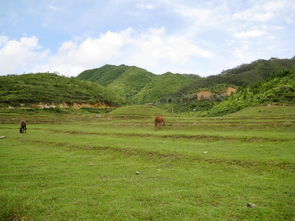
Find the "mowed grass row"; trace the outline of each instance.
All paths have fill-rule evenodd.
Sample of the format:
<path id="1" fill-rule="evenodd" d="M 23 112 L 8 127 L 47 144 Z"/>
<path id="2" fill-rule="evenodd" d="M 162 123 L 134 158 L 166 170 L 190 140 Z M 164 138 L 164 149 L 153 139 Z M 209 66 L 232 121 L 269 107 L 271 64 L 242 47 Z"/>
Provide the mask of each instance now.
<path id="1" fill-rule="evenodd" d="M 0 139 L 0 216 L 2 220 L 17 219 L 53 220 L 207 220 L 294 220 L 295 173 L 294 146 L 294 126 L 291 120 L 286 119 L 278 128 L 260 127 L 256 129 L 245 127 L 238 128 L 219 125 L 213 129 L 209 124 L 210 119 L 198 119 L 184 116 L 178 117 L 168 117 L 168 126 L 157 130 L 153 128 L 152 119 L 94 119 L 85 121 L 89 116 L 78 119 L 68 116 L 70 120 L 63 124 L 61 119 L 57 124 L 28 124 L 28 134 L 19 134 L 16 124 L 0 124 L 1 135 L 7 135 L 6 139 Z M 203 121 L 202 127 L 187 124 L 175 126 L 182 119 L 187 122 L 193 119 L 192 123 Z M 255 203 L 257 207 L 247 208 L 246 203 Z M 260 117 L 257 121 L 264 122 Z M 245 119 L 240 119 L 241 125 Z M 219 118 L 227 122 L 226 118 Z"/>
<path id="2" fill-rule="evenodd" d="M 295 161 L 294 157 L 295 151 L 293 147 L 295 142 L 292 132 L 283 133 L 274 131 L 266 133 L 262 131 L 222 131 L 200 130 L 181 130 L 163 129 L 157 130 L 153 128 L 141 128 L 121 127 L 107 128 L 98 124 L 96 125 L 78 125 L 67 125 L 63 126 L 55 125 L 33 125 L 26 136 L 20 136 L 16 139 L 20 142 L 31 143 L 32 145 L 42 143 L 40 144 L 67 146 L 87 149 L 88 148 L 104 149 L 108 148 L 117 151 L 123 150 L 130 153 L 137 154 L 162 154 L 174 155 L 179 158 L 188 158 L 198 160 L 205 160 L 216 159 L 220 161 L 229 161 L 240 160 L 242 164 L 254 164 L 263 163 L 272 165 L 277 164 L 279 165 L 284 164 L 292 166 Z M 7 130 L 7 134 L 12 133 L 12 137 L 17 132 L 14 125 Z M 208 154 L 203 153 L 208 151 Z"/>

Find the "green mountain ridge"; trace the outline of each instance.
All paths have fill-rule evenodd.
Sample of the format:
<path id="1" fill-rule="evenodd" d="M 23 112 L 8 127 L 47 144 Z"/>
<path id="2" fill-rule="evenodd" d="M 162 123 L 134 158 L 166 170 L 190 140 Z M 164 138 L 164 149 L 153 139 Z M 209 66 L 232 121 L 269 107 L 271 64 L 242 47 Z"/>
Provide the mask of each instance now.
<path id="1" fill-rule="evenodd" d="M 216 105 L 209 111 L 209 115 L 215 116 L 227 114 L 235 112 L 247 107 L 259 105 L 264 104 L 286 104 L 295 105 L 295 71 L 283 71 L 278 73 L 272 74 L 272 76 L 266 80 L 255 83 L 243 88 L 239 91 L 222 102 Z"/>
<path id="2" fill-rule="evenodd" d="M 282 59 L 272 58 L 268 60 L 259 59 L 248 64 L 243 64 L 231 69 L 226 70 L 221 72 L 221 74 L 209 76 L 196 81 L 191 82 L 188 86 L 184 87 L 176 93 L 173 94 L 173 96 L 183 96 L 181 95 L 192 93 L 196 91 L 200 88 L 208 88 L 212 87 L 217 84 L 226 84 L 238 86 L 245 86 L 255 82 L 264 80 L 270 77 L 273 73 L 277 73 L 283 70 L 295 70 L 295 59 Z"/>
<path id="3" fill-rule="evenodd" d="M 155 75 L 143 69 L 132 67 L 131 68 L 127 70 L 116 79 L 111 82 L 107 87 L 114 91 L 118 93 L 119 95 L 124 96 L 124 100 L 127 102 L 131 102 L 133 101 L 133 97 L 143 88 L 155 78 Z"/>
<path id="4" fill-rule="evenodd" d="M 115 65 L 111 65 L 107 64 L 99 68 L 86 70 L 81 73 L 76 77 L 81 80 L 86 80 L 94 82 L 99 84 L 103 86 L 106 86 L 116 79 L 121 75 L 127 70 L 131 67 L 124 65 L 117 66 Z"/>
<path id="5" fill-rule="evenodd" d="M 220 94 L 227 86 L 231 86 L 242 89 L 257 82 L 263 81 L 272 77 L 273 73 L 280 73 L 285 70 L 289 70 L 290 74 L 295 72 L 295 59 L 279 59 L 273 58 L 269 60 L 258 60 L 248 64 L 244 64 L 232 69 L 226 70 L 220 74 L 203 78 L 197 75 L 189 74 L 180 74 L 168 72 L 160 75 L 156 75 L 144 69 L 135 66 L 119 65 L 105 65 L 99 68 L 84 71 L 75 78 L 70 78 L 48 73 L 42 73 L 4 76 L 0 76 L 0 106 L 17 106 L 21 104 L 52 103 L 58 104 L 61 103 L 88 103 L 92 104 L 99 103 L 114 106 L 118 106 L 123 104 L 168 103 L 174 103 L 181 107 L 181 111 L 198 110 L 208 110 L 225 99 L 221 97 L 211 102 L 204 101 L 202 105 L 194 100 L 197 91 L 208 89 L 215 93 Z M 259 93 L 260 89 L 259 86 L 255 93 Z M 277 78 L 283 78 L 283 76 L 277 76 Z M 200 104 L 203 108 L 199 108 Z"/>
<path id="6" fill-rule="evenodd" d="M 170 72 L 168 72 L 161 75 L 158 75 L 154 77 L 152 81 L 145 86 L 141 91 L 135 95 L 134 100 L 135 102 L 140 103 L 145 102 L 150 103 L 160 101 L 167 96 L 172 93 L 177 91 L 183 87 L 187 85 L 193 80 L 201 78 L 196 75 L 174 74 Z"/>
<path id="7" fill-rule="evenodd" d="M 121 101 L 113 92 L 98 84 L 88 81 L 84 81 L 73 78 L 65 77 L 50 73 L 37 73 L 33 74 L 0 76 L 0 104 L 6 106 L 8 105 L 13 106 L 18 106 L 21 104 L 36 104 L 42 102 L 48 104 L 59 104 L 64 103 L 71 104 L 76 103 L 103 104 L 113 106 L 119 105 Z"/>
<path id="8" fill-rule="evenodd" d="M 214 75 L 206 77 L 201 77 L 197 75 L 175 74 L 169 72 L 159 75 L 154 74 L 144 69 L 135 66 L 119 65 L 105 65 L 99 68 L 84 71 L 76 77 L 79 79 L 88 80 L 104 86 L 117 92 L 125 102 L 132 104 L 133 103 L 137 104 L 162 102 L 175 102 L 176 100 L 180 100 L 201 89 L 208 88 L 213 88 L 217 85 L 225 85 L 239 87 L 248 85 L 254 82 L 262 81 L 270 77 L 274 73 L 284 70 L 295 70 L 295 59 L 282 59 L 272 58 L 268 60 L 259 59 L 248 64 L 243 64 L 234 68 L 223 71 L 218 75 Z"/>
<path id="9" fill-rule="evenodd" d="M 87 70 L 83 72 L 76 77 L 79 79 L 88 80 L 99 84 L 105 86 L 119 94 L 127 103 L 144 103 L 157 102 L 162 98 L 168 95 L 177 91 L 191 82 L 192 80 L 201 78 L 197 75 L 175 74 L 168 72 L 161 75 L 157 75 L 139 67 L 122 65 L 117 66 L 113 65 L 105 65 L 100 68 L 93 69 Z"/>
<path id="10" fill-rule="evenodd" d="M 121 65 L 118 66 L 114 65 L 105 65 L 99 68 L 84 71 L 77 76 L 78 79 L 91 81 L 104 86 L 114 91 L 124 100 L 128 103 L 132 102 L 132 97 L 140 91 L 145 85 L 151 81 L 155 74 L 149 72 L 144 69 L 137 67 L 133 66 Z"/>

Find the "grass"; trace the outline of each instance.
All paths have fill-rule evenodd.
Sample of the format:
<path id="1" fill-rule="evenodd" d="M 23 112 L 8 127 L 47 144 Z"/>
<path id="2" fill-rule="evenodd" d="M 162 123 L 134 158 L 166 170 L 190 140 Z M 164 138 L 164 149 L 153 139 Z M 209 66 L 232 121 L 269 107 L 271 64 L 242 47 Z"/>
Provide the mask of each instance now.
<path id="1" fill-rule="evenodd" d="M 268 105 L 270 106 L 265 106 L 249 107 L 241 110 L 241 111 L 231 114 L 230 114 L 226 116 L 239 117 L 237 118 L 246 117 L 255 117 L 260 118 L 271 117 L 271 118 L 295 116 L 295 111 L 294 106 L 287 106 L 281 107 L 283 106 Z"/>
<path id="2" fill-rule="evenodd" d="M 129 105 L 131 106 L 126 106 L 119 108 L 118 108 L 110 113 L 110 116 L 122 118 L 142 118 L 151 117 L 157 115 L 165 115 L 168 113 L 162 109 L 159 108 L 152 105 Z"/>
<path id="3" fill-rule="evenodd" d="M 140 118 L 136 117 L 125 118 L 116 118 L 114 113 L 97 118 L 94 113 L 80 112 L 65 113 L 35 112 L 12 112 L 2 111 L 1 115 L 0 136 L 5 135 L 6 139 L 0 139 L 0 220 L 161 220 L 294 220 L 295 172 L 295 124 L 294 107 L 271 107 L 261 116 L 262 107 L 249 109 L 248 116 L 245 111 L 224 117 L 212 118 L 202 118 L 186 115 L 166 115 L 167 126 L 159 129 L 153 128 L 153 119 L 149 113 Z M 28 129 L 27 134 L 18 134 L 19 119 L 27 119 Z M 247 208 L 246 203 L 255 203 L 257 207 Z M 140 109 L 137 105 L 133 112 L 136 116 Z"/>

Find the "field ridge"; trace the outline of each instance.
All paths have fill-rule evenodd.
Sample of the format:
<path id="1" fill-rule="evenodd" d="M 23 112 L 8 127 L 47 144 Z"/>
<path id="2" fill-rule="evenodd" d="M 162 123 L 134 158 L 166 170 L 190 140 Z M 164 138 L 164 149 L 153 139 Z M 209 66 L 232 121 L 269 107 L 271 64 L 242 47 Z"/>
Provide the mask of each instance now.
<path id="1" fill-rule="evenodd" d="M 295 171 L 295 163 L 287 162 L 262 161 L 242 160 L 214 158 L 206 158 L 195 156 L 189 156 L 184 154 L 174 153 L 164 153 L 153 151 L 143 150 L 139 148 L 116 147 L 101 145 L 75 145 L 64 142 L 55 142 L 36 140 L 30 140 L 26 139 L 29 143 L 34 144 L 40 144 L 49 145 L 57 147 L 65 147 L 71 149 L 93 150 L 96 151 L 109 151 L 119 153 L 126 156 L 139 156 L 144 157 L 150 159 L 160 159 L 179 160 L 183 161 L 184 160 L 200 162 L 203 162 L 211 164 L 219 164 L 224 165 L 239 166 L 245 168 L 259 170 L 260 166 L 262 170 L 273 170 L 273 167 L 284 170 L 288 170 Z M 18 141 L 22 142 L 19 138 Z"/>

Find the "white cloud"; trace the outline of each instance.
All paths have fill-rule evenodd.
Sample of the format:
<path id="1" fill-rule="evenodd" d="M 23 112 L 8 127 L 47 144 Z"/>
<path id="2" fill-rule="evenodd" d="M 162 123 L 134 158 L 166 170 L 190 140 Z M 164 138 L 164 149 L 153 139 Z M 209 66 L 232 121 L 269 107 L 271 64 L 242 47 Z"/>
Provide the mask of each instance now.
<path id="1" fill-rule="evenodd" d="M 267 33 L 266 32 L 261 30 L 253 29 L 255 30 L 252 30 L 240 32 L 235 33 L 234 36 L 237 38 L 245 39 L 250 38 L 255 38 L 263 36 Z"/>
<path id="2" fill-rule="evenodd" d="M 43 71 L 58 72 L 65 75 L 76 75 L 86 69 L 98 67 L 106 63 L 117 64 L 125 63 L 131 65 L 136 65 L 153 70 L 164 71 L 161 67 L 165 64 L 165 68 L 170 65 L 184 65 L 189 62 L 195 57 L 208 58 L 213 57 L 211 52 L 197 45 L 193 40 L 181 35 L 168 35 L 164 28 L 156 29 L 150 29 L 144 32 L 137 32 L 129 28 L 120 32 L 108 32 L 96 38 L 87 38 L 83 40 L 72 40 L 62 43 L 58 50 L 55 54 L 49 54 L 47 50 L 40 50 L 37 37 L 26 38 L 22 38 L 18 41 L 7 40 L 5 37 L 0 38 L 4 40 L 4 45 L 0 50 L 0 67 L 3 73 L 26 72 L 32 71 L 34 72 Z"/>
<path id="3" fill-rule="evenodd" d="M 164 64 L 170 64 L 174 63 L 182 65 L 190 61 L 193 56 L 210 58 L 213 54 L 211 52 L 200 47 L 196 44 L 190 39 L 180 35 L 167 35 L 164 28 L 159 29 L 151 29 L 147 32 L 140 34 L 134 38 L 132 44 L 133 52 L 129 58 L 129 60 L 138 65 L 143 65 L 150 68 L 154 67 L 158 67 Z"/>
<path id="4" fill-rule="evenodd" d="M 36 37 L 22 37 L 19 41 L 15 40 L 8 40 L 8 38 L 4 36 L 0 36 L 0 70 L 1 74 L 9 74 L 23 72 L 30 69 L 32 64 L 36 64 L 48 55 L 49 51 L 45 50 L 41 51 L 41 48 Z"/>
<path id="5" fill-rule="evenodd" d="M 243 20 L 251 21 L 264 22 L 268 21 L 273 18 L 273 13 L 269 12 L 256 12 L 255 10 L 251 9 L 249 10 L 245 10 L 247 11 L 240 12 L 233 14 L 233 18 Z"/>
<path id="6" fill-rule="evenodd" d="M 156 6 L 152 4 L 148 4 L 138 3 L 140 4 L 136 4 L 136 8 L 142 9 L 146 9 L 150 10 L 155 8 Z"/>
<path id="7" fill-rule="evenodd" d="M 271 57 L 285 57 L 286 55 L 286 48 L 276 37 L 269 35 L 263 35 L 263 37 L 262 38 L 258 38 L 254 40 L 250 38 L 242 38 L 234 40 L 230 43 L 230 47 L 232 52 L 232 61 L 236 61 L 235 62 L 234 66 L 244 63 L 247 63 L 261 58 L 265 59 L 269 59 Z"/>
<path id="8" fill-rule="evenodd" d="M 97 38 L 88 38 L 80 42 L 78 41 L 68 41 L 63 43 L 60 47 L 55 55 L 52 55 L 44 65 L 37 67 L 46 71 L 56 71 L 67 75 L 72 74 L 76 74 L 88 68 L 92 68 L 109 61 L 114 57 L 119 55 L 122 47 L 129 42 L 130 29 L 117 33 L 113 32 L 108 32 L 101 36 Z"/>
<path id="9" fill-rule="evenodd" d="M 8 37 L 4 36 L 1 36 L 0 34 L 0 47 L 6 43 L 8 41 Z"/>
<path id="10" fill-rule="evenodd" d="M 283 9 L 286 5 L 287 4 L 283 1 L 270 1 L 266 3 L 263 7 L 266 11 L 275 11 Z"/>
<path id="11" fill-rule="evenodd" d="M 195 19 L 200 22 L 204 22 L 208 20 L 212 15 L 213 13 L 212 11 L 207 9 L 197 8 L 190 7 L 183 5 L 175 5 L 175 11 L 180 15 L 184 17 L 188 17 L 194 19 Z"/>
<path id="12" fill-rule="evenodd" d="M 164 0 L 146 1 L 131 1 L 133 6 L 128 7 L 127 3 L 119 3 L 114 9 L 109 2 L 107 7 L 100 10 L 109 16 L 102 14 L 98 19 L 95 7 L 82 11 L 81 16 L 73 23 L 75 30 L 80 27 L 80 32 L 76 31 L 73 35 L 77 33 L 82 33 L 79 37 L 63 39 L 57 46 L 58 50 L 54 52 L 50 52 L 39 45 L 37 37 L 30 37 L 30 33 L 24 38 L 14 41 L 5 36 L 0 36 L 0 68 L 1 74 L 18 73 L 33 71 L 56 71 L 66 75 L 75 75 L 86 69 L 98 67 L 106 63 L 136 65 L 157 73 L 168 71 L 173 71 L 197 73 L 203 72 L 209 74 L 216 73 L 230 64 L 236 65 L 260 58 L 285 56 L 287 50 L 288 56 L 294 55 L 294 47 L 292 47 L 292 38 L 295 34 L 292 29 L 295 19 L 294 11 L 295 7 L 290 0 L 275 0 L 223 1 L 217 0 L 199 1 Z M 55 11 L 67 8 L 57 2 L 45 5 L 49 19 L 44 22 L 49 22 L 53 31 L 53 23 L 63 29 L 71 24 L 62 23 L 59 18 L 50 23 L 52 17 L 56 19 Z M 124 23 L 113 19 L 113 12 L 124 14 Z M 101 33 L 101 30 L 112 30 L 98 35 L 94 33 Z M 136 14 L 137 22 L 133 22 Z M 102 21 L 97 23 L 91 21 Z"/>
<path id="13" fill-rule="evenodd" d="M 217 26 L 222 22 L 227 19 L 227 12 L 228 8 L 221 4 L 221 5 L 217 4 L 213 4 L 209 1 L 205 1 L 201 4 L 190 4 L 179 1 L 162 1 L 162 3 L 174 13 L 179 16 L 185 21 L 187 25 L 185 28 L 184 32 L 190 32 L 186 35 L 190 35 L 202 32 L 202 30 L 207 30 L 215 26 Z"/>
<path id="14" fill-rule="evenodd" d="M 233 18 L 236 19 L 253 22 L 267 22 L 275 18 L 276 17 L 286 14 L 285 12 L 288 12 L 292 6 L 292 2 L 291 4 L 290 1 L 282 0 L 280 1 L 257 1 L 252 7 L 242 11 L 239 11 L 233 14 Z"/>
<path id="15" fill-rule="evenodd" d="M 60 9 L 56 6 L 52 5 L 48 5 L 48 7 L 47 7 L 50 11 L 54 11 L 55 12 L 59 10 Z"/>

